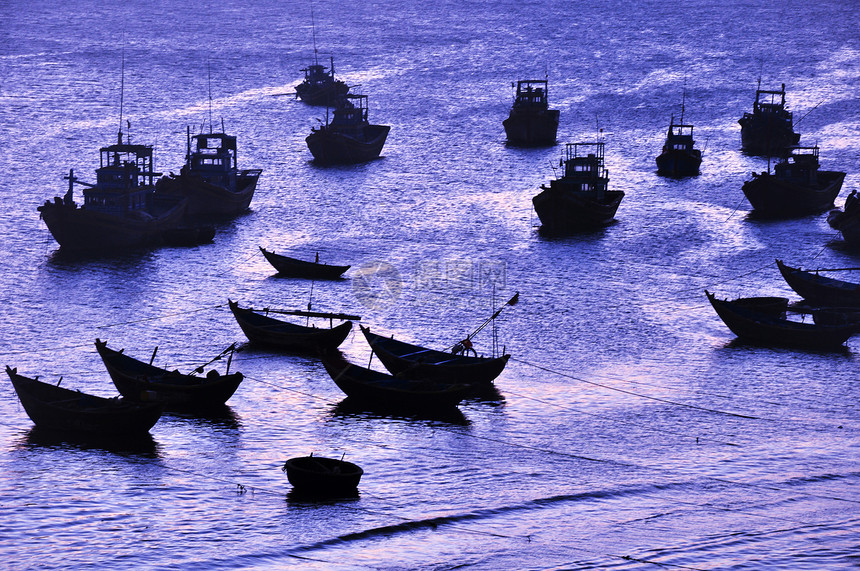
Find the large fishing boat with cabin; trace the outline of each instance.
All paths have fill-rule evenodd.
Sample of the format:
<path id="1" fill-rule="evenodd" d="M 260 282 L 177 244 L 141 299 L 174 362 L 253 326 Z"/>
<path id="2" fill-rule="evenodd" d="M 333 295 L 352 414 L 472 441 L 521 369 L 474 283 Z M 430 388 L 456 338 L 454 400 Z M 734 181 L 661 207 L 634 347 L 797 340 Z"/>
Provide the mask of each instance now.
<path id="1" fill-rule="evenodd" d="M 548 80 L 519 80 L 516 84 L 516 95 L 511 109 L 508 118 L 503 121 L 508 143 L 513 145 L 532 146 L 552 145 L 556 143 L 556 136 L 559 123 L 560 111 L 555 109 L 549 109 L 548 102 Z"/>
<path id="2" fill-rule="evenodd" d="M 348 94 L 349 86 L 341 80 L 335 79 L 335 72 L 333 60 L 333 56 L 330 56 L 330 67 L 328 68 L 318 62 L 317 55 L 315 47 L 314 63 L 303 69 L 304 75 L 304 80 L 296 86 L 296 97 L 309 105 L 322 106 L 333 106 L 340 100 Z"/>
<path id="3" fill-rule="evenodd" d="M 365 162 L 378 158 L 390 130 L 390 126 L 369 124 L 368 113 L 367 95 L 346 95 L 333 111 L 333 116 L 330 123 L 327 115 L 325 124 L 313 129 L 305 140 L 316 163 L 325 165 L 334 164 L 349 164 Z"/>
<path id="4" fill-rule="evenodd" d="M 533 205 L 542 223 L 541 231 L 550 234 L 565 234 L 602 227 L 612 222 L 624 194 L 622 191 L 608 189 L 609 175 L 604 166 L 604 142 L 591 142 L 567 143 L 565 155 L 560 162 L 562 173 L 561 177 L 551 181 L 549 186 L 542 185 L 540 193 L 533 198 Z"/>
<path id="5" fill-rule="evenodd" d="M 742 148 L 747 154 L 776 156 L 782 154 L 787 148 L 798 144 L 801 135 L 794 132 L 793 114 L 786 109 L 786 99 L 785 84 L 778 90 L 761 90 L 761 80 L 759 81 L 752 113 L 746 111 L 740 120 Z"/>

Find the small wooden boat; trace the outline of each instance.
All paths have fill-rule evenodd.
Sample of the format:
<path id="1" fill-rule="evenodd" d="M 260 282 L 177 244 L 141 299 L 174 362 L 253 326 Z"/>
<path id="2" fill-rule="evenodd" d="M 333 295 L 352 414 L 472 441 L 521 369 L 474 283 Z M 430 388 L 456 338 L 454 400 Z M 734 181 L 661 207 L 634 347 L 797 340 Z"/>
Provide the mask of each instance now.
<path id="1" fill-rule="evenodd" d="M 162 173 L 153 172 L 153 147 L 146 145 L 123 143 L 120 130 L 117 144 L 100 148 L 100 166 L 96 171 L 96 183 L 86 183 L 77 178 L 71 169 L 67 178 L 69 186 L 65 195 L 46 202 L 36 209 L 62 250 L 123 250 L 164 244 L 164 232 L 182 225 L 188 204 L 184 198 L 175 196 L 156 196 L 152 179 Z M 76 204 L 73 195 L 74 184 L 84 185 L 83 204 Z"/>
<path id="2" fill-rule="evenodd" d="M 548 80 L 518 80 L 516 84 L 516 95 L 508 117 L 503 121 L 508 143 L 513 145 L 532 146 L 552 145 L 556 143 L 556 138 L 559 122 L 560 110 L 549 109 L 548 102 Z"/>
<path id="3" fill-rule="evenodd" d="M 752 174 L 753 178 L 745 183 L 742 188 L 753 209 L 754 215 L 764 217 L 781 217 L 800 216 L 822 212 L 832 207 L 835 199 L 840 192 L 846 173 L 838 171 L 819 171 L 819 147 L 798 147 L 789 148 L 789 154 L 781 159 L 775 166 L 773 174 L 766 172 Z"/>
<path id="4" fill-rule="evenodd" d="M 239 170 L 237 162 L 237 146 L 236 137 L 221 133 L 206 133 L 190 136 L 190 127 L 187 132 L 187 147 L 186 162 L 179 174 L 162 177 L 155 186 L 157 195 L 184 197 L 188 199 L 187 213 L 191 216 L 216 217 L 234 216 L 247 210 L 255 192 L 261 169 L 249 169 Z"/>
<path id="5" fill-rule="evenodd" d="M 720 300 L 706 290 L 706 295 L 719 316 L 730 330 L 742 340 L 765 345 L 774 345 L 818 349 L 835 349 L 840 347 L 856 332 L 856 326 L 852 324 L 840 325 L 823 325 L 812 323 L 803 323 L 789 320 L 784 317 L 778 317 L 756 308 L 757 302 L 751 307 L 737 300 Z"/>
<path id="6" fill-rule="evenodd" d="M 250 341 L 292 351 L 315 353 L 325 349 L 334 349 L 344 341 L 353 326 L 351 320 L 360 320 L 360 316 L 330 313 L 295 310 L 255 310 L 251 308 L 240 308 L 237 302 L 228 299 L 228 304 L 238 324 Z M 338 325 L 327 328 L 321 328 L 298 325 L 270 317 L 268 313 L 328 319 L 333 326 L 333 319 L 346 320 Z"/>
<path id="7" fill-rule="evenodd" d="M 317 495 L 339 495 L 355 491 L 363 474 L 362 468 L 355 464 L 347 461 L 316 456 L 310 456 L 287 459 L 282 469 L 287 475 L 289 482 L 296 490 Z"/>
<path id="8" fill-rule="evenodd" d="M 372 333 L 368 327 L 360 326 L 361 330 L 374 352 L 388 371 L 401 378 L 416 379 L 425 379 L 452 384 L 489 384 L 502 372 L 511 355 L 507 354 L 495 358 L 473 356 L 429 349 Z"/>
<path id="9" fill-rule="evenodd" d="M 604 142 L 588 142 L 586 143 L 567 143 L 566 148 L 566 156 L 559 162 L 564 171 L 561 177 L 551 182 L 549 187 L 541 185 L 542 191 L 533 198 L 533 204 L 542 224 L 541 231 L 551 234 L 565 234 L 602 227 L 612 222 L 625 192 L 608 190 L 608 172 L 604 167 Z"/>
<path id="10" fill-rule="evenodd" d="M 834 209 L 828 213 L 827 220 L 828 224 L 834 229 L 840 232 L 844 241 L 847 246 L 854 248 L 860 247 L 860 198 L 858 198 L 856 190 L 853 190 L 846 198 L 842 209 Z"/>
<path id="11" fill-rule="evenodd" d="M 807 301 L 818 305 L 839 306 L 860 307 L 860 284 L 841 280 L 821 275 L 816 271 L 808 271 L 786 265 L 782 260 L 775 260 L 780 272 L 787 283 L 791 288 Z"/>
<path id="12" fill-rule="evenodd" d="M 267 260 L 278 272 L 278 274 L 284 277 L 297 277 L 313 279 L 337 279 L 351 267 L 348 265 L 330 265 L 319 263 L 317 254 L 317 261 L 311 262 L 277 254 L 262 247 L 259 247 L 264 256 Z"/>
<path id="13" fill-rule="evenodd" d="M 326 123 L 316 128 L 306 137 L 306 143 L 316 163 L 322 165 L 364 163 L 378 158 L 384 145 L 390 130 L 390 126 L 384 125 L 370 124 L 368 120 L 367 95 L 348 95 L 341 99 L 333 111 L 331 123 L 326 116 Z"/>
<path id="14" fill-rule="evenodd" d="M 698 175 L 702 159 L 702 152 L 695 148 L 695 142 L 693 138 L 693 124 L 684 124 L 685 98 L 685 93 L 682 99 L 681 114 L 679 123 L 674 123 L 674 114 L 670 120 L 670 124 L 661 153 L 656 159 L 658 174 L 670 177 L 682 177 Z"/>
<path id="15" fill-rule="evenodd" d="M 746 112 L 738 122 L 741 126 L 742 147 L 745 152 L 752 155 L 780 155 L 789 147 L 798 144 L 801 135 L 793 131 L 793 114 L 786 109 L 785 94 L 785 84 L 778 90 L 762 90 L 760 79 L 758 87 L 752 113 Z"/>
<path id="16" fill-rule="evenodd" d="M 339 352 L 328 352 L 320 356 L 325 368 L 337 386 L 351 399 L 359 402 L 371 408 L 408 411 L 442 409 L 456 406 L 471 390 L 470 386 L 459 384 L 445 384 L 429 380 L 414 380 L 404 379 L 349 363 Z"/>
<path id="17" fill-rule="evenodd" d="M 169 407 L 186 408 L 205 408 L 221 406 L 232 396 L 243 379 L 242 373 L 228 373 L 234 347 L 230 347 L 208 363 L 208 364 L 229 354 L 226 374 L 222 375 L 213 369 L 203 377 L 199 377 L 194 374 L 182 374 L 176 370 L 166 370 L 138 360 L 128 356 L 119 351 L 108 348 L 106 342 L 96 339 L 95 346 L 120 394 L 132 400 L 144 402 L 157 402 Z M 198 368 L 194 373 L 203 371 L 205 365 Z"/>
<path id="18" fill-rule="evenodd" d="M 142 404 L 119 398 L 104 398 L 49 384 L 18 374 L 16 369 L 7 366 L 6 371 L 27 414 L 38 427 L 51 430 L 85 434 L 103 438 L 125 437 L 147 433 L 162 415 L 162 405 L 152 403 Z"/>
<path id="19" fill-rule="evenodd" d="M 345 82 L 335 79 L 335 70 L 333 62 L 333 56 L 330 56 L 330 69 L 324 66 L 318 62 L 316 46 L 314 46 L 314 63 L 303 69 L 304 75 L 304 80 L 296 86 L 296 97 L 309 105 L 320 105 L 333 106 L 348 94 L 349 88 Z"/>

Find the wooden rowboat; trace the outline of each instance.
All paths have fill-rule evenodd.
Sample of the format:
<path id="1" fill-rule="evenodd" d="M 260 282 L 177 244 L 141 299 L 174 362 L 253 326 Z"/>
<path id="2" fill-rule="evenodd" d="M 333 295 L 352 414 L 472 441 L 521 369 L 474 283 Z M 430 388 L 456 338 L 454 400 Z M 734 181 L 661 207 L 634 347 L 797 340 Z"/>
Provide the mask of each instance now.
<path id="1" fill-rule="evenodd" d="M 289 481 L 296 490 L 319 495 L 336 495 L 348 493 L 355 491 L 363 474 L 362 468 L 355 464 L 347 461 L 310 455 L 310 456 L 287 459 L 282 469 L 287 475 Z"/>
<path id="2" fill-rule="evenodd" d="M 777 266 L 788 285 L 804 299 L 814 304 L 833 306 L 849 306 L 860 307 L 860 284 L 840 280 L 820 275 L 816 272 L 799 269 L 788 266 L 780 260 L 776 260 Z"/>
<path id="3" fill-rule="evenodd" d="M 255 310 L 251 308 L 240 308 L 237 302 L 228 299 L 228 304 L 238 324 L 250 341 L 292 351 L 316 353 L 321 350 L 337 348 L 345 339 L 353 326 L 351 320 L 359 320 L 361 316 L 294 310 Z M 331 328 L 303 326 L 270 317 L 269 313 L 322 318 L 347 320 Z"/>
<path id="4" fill-rule="evenodd" d="M 104 438 L 115 438 L 146 434 L 162 415 L 162 407 L 158 404 L 141 404 L 118 398 L 104 398 L 46 383 L 18 374 L 16 369 L 7 366 L 6 371 L 27 414 L 38 428 L 88 435 Z"/>
<path id="5" fill-rule="evenodd" d="M 348 265 L 329 265 L 316 262 L 310 262 L 277 254 L 260 247 L 259 248 L 269 263 L 277 270 L 279 275 L 285 277 L 297 277 L 313 279 L 337 279 L 351 267 Z"/>
<path id="6" fill-rule="evenodd" d="M 361 330 L 374 352 L 388 371 L 402 378 L 417 379 L 430 379 L 441 382 L 455 384 L 489 384 L 502 372 L 511 355 L 507 354 L 495 358 L 471 356 L 430 349 L 374 334 L 366 327 L 360 326 Z"/>
<path id="7" fill-rule="evenodd" d="M 221 375 L 213 369 L 204 377 L 163 369 L 130 357 L 122 352 L 108 348 L 105 342 L 97 339 L 95 344 L 112 380 L 121 394 L 128 399 L 145 402 L 158 402 L 170 407 L 185 408 L 205 408 L 221 406 L 232 396 L 244 378 L 241 372 L 229 374 L 229 361 L 227 366 L 228 374 Z M 232 356 L 233 345 L 212 361 L 228 353 Z M 202 373 L 203 367 L 197 369 Z"/>

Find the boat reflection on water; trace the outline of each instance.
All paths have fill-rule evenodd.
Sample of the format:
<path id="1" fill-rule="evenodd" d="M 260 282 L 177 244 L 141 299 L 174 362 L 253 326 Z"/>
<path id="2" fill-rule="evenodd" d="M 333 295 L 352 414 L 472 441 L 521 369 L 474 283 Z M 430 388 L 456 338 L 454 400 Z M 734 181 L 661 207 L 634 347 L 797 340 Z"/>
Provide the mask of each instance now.
<path id="1" fill-rule="evenodd" d="M 115 438 L 47 429 L 36 426 L 32 426 L 24 435 L 15 448 L 20 449 L 50 448 L 57 449 L 73 449 L 103 451 L 120 455 L 131 455 L 149 458 L 158 458 L 162 456 L 160 446 L 150 433 L 145 433 L 131 437 Z"/>
<path id="2" fill-rule="evenodd" d="M 372 420 L 381 419 L 415 421 L 429 421 L 461 426 L 469 426 L 472 422 L 456 407 L 433 410 L 434 409 L 409 411 L 389 410 L 369 406 L 362 402 L 347 397 L 332 408 L 329 416 L 333 418 Z"/>
<path id="3" fill-rule="evenodd" d="M 238 430 L 242 428 L 241 417 L 228 405 L 224 404 L 200 410 L 172 410 L 165 413 L 162 418 L 165 420 L 172 420 L 189 425 L 194 428 L 208 428 L 224 430 Z"/>

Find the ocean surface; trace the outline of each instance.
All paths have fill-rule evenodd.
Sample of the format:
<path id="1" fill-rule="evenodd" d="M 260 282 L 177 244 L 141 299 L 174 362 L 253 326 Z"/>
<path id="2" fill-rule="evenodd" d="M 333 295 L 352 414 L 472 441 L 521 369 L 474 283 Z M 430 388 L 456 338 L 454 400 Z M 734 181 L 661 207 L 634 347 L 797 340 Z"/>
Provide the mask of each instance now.
<path id="1" fill-rule="evenodd" d="M 810 269 L 860 266 L 822 214 L 786 221 L 754 221 L 740 186 L 768 160 L 741 154 L 738 119 L 752 108 L 756 88 L 785 88 L 803 144 L 819 144 L 823 169 L 848 172 L 837 205 L 860 184 L 860 8 L 855 0 L 556 2 L 543 0 L 354 2 L 100 2 L 71 0 L 64 2 L 4 2 L 0 28 L 0 253 L 0 353 L 4 366 L 103 397 L 117 394 L 94 348 L 97 337 L 144 360 L 158 347 L 155 364 L 188 371 L 237 341 L 242 347 L 230 366 L 247 376 L 222 413 L 205 418 L 167 413 L 142 445 L 107 445 L 51 437 L 34 430 L 9 382 L 0 383 L 0 565 L 6 569 L 758 569 L 840 569 L 860 566 L 860 337 L 835 353 L 765 348 L 738 343 L 707 303 L 704 289 L 723 297 L 778 295 L 798 299 L 780 277 L 774 259 Z M 208 128 L 210 121 L 238 137 L 240 167 L 264 169 L 249 213 L 218 225 L 214 244 L 75 257 L 61 253 L 35 208 L 66 190 L 69 169 L 92 181 L 100 147 L 113 143 L 120 125 L 133 142 L 155 145 L 157 170 L 178 172 L 184 158 L 186 128 Z M 512 356 L 491 397 L 464 401 L 457 414 L 423 417 L 378 414 L 342 406 L 344 397 L 317 360 L 249 346 L 226 306 L 228 298 L 246 305 L 357 313 L 371 330 L 432 347 L 449 347 L 479 325 L 517 291 L 521 296 L 475 339 L 478 352 L 490 354 L 495 342 Z M 332 54 L 338 76 L 369 98 L 371 121 L 392 126 L 381 160 L 355 166 L 323 168 L 313 164 L 304 139 L 327 111 L 295 100 L 293 89 L 314 57 L 314 39 L 324 64 Z M 559 239 L 542 238 L 530 200 L 555 174 L 565 142 L 604 140 L 611 188 L 626 191 L 614 224 L 597 232 Z M 537 149 L 508 148 L 502 126 L 513 99 L 512 81 L 548 77 L 550 105 L 561 110 L 558 146 Z M 295 497 L 281 467 L 286 458 L 311 454 L 351 459 L 365 470 L 356 498 L 312 503 Z M 654 160 L 681 101 L 704 157 L 701 176 L 677 180 L 658 177 Z M 352 267 L 340 282 L 314 282 L 276 277 L 257 248 Z M 357 364 L 371 359 L 357 326 L 341 350 Z"/>

